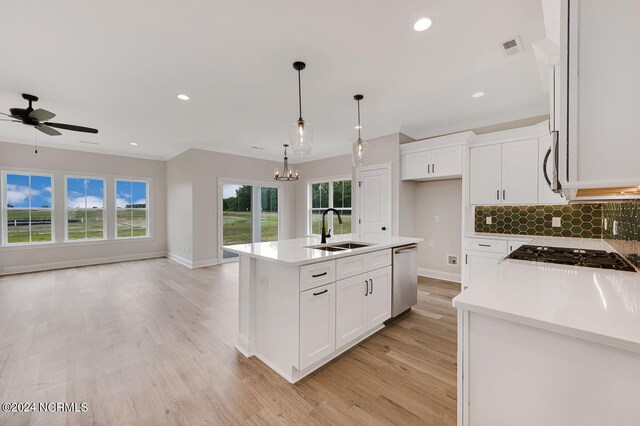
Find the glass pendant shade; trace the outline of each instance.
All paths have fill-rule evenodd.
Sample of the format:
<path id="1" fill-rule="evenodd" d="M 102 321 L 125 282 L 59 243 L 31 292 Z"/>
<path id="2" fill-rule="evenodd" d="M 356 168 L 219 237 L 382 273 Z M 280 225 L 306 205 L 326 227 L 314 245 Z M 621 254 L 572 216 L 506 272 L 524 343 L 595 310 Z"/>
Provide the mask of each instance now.
<path id="1" fill-rule="evenodd" d="M 310 154 L 312 147 L 313 129 L 310 123 L 301 119 L 299 119 L 291 124 L 289 132 L 291 144 L 294 155 L 302 156 Z"/>
<path id="2" fill-rule="evenodd" d="M 365 152 L 368 150 L 368 143 L 359 138 L 358 140 L 353 142 L 352 162 L 354 167 L 359 167 L 364 165 Z"/>

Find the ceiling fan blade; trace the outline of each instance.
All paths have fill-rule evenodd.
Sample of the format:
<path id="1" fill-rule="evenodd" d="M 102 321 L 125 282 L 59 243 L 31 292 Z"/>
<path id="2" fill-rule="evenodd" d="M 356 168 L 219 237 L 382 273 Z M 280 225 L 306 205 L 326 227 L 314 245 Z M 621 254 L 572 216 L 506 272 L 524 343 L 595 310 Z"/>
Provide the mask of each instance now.
<path id="1" fill-rule="evenodd" d="M 52 127 L 68 130 L 80 132 L 91 133 L 98 133 L 97 129 L 80 126 L 72 125 L 69 124 L 57 123 L 48 122 L 43 124 Z"/>
<path id="2" fill-rule="evenodd" d="M 15 117 L 9 114 L 8 114 L 1 112 L 0 113 L 0 114 L 11 118 L 15 118 Z"/>
<path id="3" fill-rule="evenodd" d="M 43 122 L 51 119 L 57 116 L 53 113 L 49 111 L 42 109 L 36 109 L 29 114 L 29 118 L 31 118 L 40 121 L 38 122 Z"/>
<path id="4" fill-rule="evenodd" d="M 47 126 L 47 125 L 40 124 L 35 126 L 36 129 L 48 135 L 53 136 L 61 135 L 62 134 L 58 131 L 52 128 Z"/>
<path id="5" fill-rule="evenodd" d="M 0 119 L 0 121 L 15 122 L 20 122 L 20 120 L 10 119 Z"/>

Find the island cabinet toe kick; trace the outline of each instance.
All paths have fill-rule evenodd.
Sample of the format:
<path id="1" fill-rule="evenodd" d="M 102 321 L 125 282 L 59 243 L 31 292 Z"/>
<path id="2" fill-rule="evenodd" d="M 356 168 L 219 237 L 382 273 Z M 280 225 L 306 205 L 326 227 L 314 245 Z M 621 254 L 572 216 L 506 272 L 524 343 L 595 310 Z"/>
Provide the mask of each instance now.
<path id="1" fill-rule="evenodd" d="M 391 317 L 392 271 L 391 263 L 392 257 L 391 248 L 298 266 L 272 262 L 254 258 L 240 256 L 240 297 L 239 328 L 237 347 L 246 357 L 255 356 L 290 382 L 294 383 L 384 327 L 384 322 Z"/>

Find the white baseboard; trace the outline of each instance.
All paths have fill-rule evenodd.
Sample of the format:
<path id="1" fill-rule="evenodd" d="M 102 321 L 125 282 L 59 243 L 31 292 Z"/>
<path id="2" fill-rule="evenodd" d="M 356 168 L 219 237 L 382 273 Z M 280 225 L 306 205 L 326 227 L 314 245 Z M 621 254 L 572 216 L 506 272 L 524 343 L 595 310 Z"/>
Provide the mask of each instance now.
<path id="1" fill-rule="evenodd" d="M 190 260 L 180 256 L 174 253 L 168 252 L 166 256 L 166 257 L 187 267 L 191 269 L 193 269 L 193 262 Z"/>
<path id="2" fill-rule="evenodd" d="M 418 268 L 418 275 L 424 277 L 433 278 L 441 280 L 453 282 L 457 283 L 461 283 L 461 274 L 450 273 L 426 268 Z"/>
<path id="3" fill-rule="evenodd" d="M 127 255 L 104 257 L 66 261 L 16 266 L 0 267 L 0 275 L 8 275 L 13 274 L 35 272 L 49 270 L 78 267 L 127 261 L 148 259 L 162 257 L 166 257 L 166 252 L 152 252 L 148 253 L 139 253 Z"/>
<path id="4" fill-rule="evenodd" d="M 179 263 L 191 269 L 195 269 L 205 267 L 216 265 L 219 263 L 217 259 L 194 261 L 189 260 L 174 253 L 168 252 L 166 257 Z"/>
<path id="5" fill-rule="evenodd" d="M 217 259 L 212 259 L 210 260 L 204 260 L 192 262 L 192 267 L 193 269 L 211 266 L 217 265 L 219 263 Z"/>

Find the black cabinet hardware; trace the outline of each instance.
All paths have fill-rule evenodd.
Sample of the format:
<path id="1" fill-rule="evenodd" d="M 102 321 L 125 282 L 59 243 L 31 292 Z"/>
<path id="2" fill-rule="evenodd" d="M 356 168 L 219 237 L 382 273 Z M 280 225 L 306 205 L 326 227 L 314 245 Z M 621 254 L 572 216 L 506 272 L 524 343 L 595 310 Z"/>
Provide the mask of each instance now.
<path id="1" fill-rule="evenodd" d="M 371 289 L 369 293 L 370 294 L 374 293 L 373 292 L 373 279 L 368 280 L 370 281 L 371 285 Z"/>
<path id="2" fill-rule="evenodd" d="M 503 189 L 503 200 L 506 200 L 506 190 Z"/>
<path id="3" fill-rule="evenodd" d="M 500 200 L 500 191 L 498 188 L 497 193 L 497 200 Z"/>
<path id="4" fill-rule="evenodd" d="M 432 166 L 428 165 L 428 174 L 430 174 L 431 173 L 430 168 Z"/>
<path id="5" fill-rule="evenodd" d="M 366 288 L 365 292 L 365 296 L 368 296 L 369 292 L 369 289 L 368 284 L 369 286 L 368 280 L 365 280 L 365 284 Z"/>
<path id="6" fill-rule="evenodd" d="M 484 247 L 491 247 L 491 245 L 489 244 L 479 244 L 479 246 Z"/>
<path id="7" fill-rule="evenodd" d="M 316 278 L 327 275 L 327 272 L 322 272 L 324 273 L 316 274 L 312 275 L 313 278 Z"/>
<path id="8" fill-rule="evenodd" d="M 326 289 L 322 291 L 317 293 L 313 293 L 314 296 L 320 295 L 328 292 L 328 289 Z"/>

